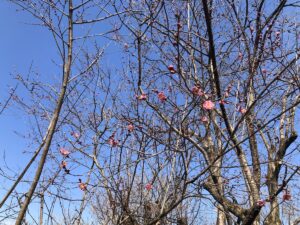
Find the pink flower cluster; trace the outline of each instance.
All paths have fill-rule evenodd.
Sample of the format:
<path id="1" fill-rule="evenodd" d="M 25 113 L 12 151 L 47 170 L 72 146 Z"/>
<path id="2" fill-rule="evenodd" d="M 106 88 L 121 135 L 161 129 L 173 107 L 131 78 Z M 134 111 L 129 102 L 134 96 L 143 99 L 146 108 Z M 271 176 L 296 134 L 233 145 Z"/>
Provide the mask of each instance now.
<path id="1" fill-rule="evenodd" d="M 69 157 L 70 151 L 69 151 L 64 148 L 60 148 L 60 152 L 63 157 Z"/>
<path id="2" fill-rule="evenodd" d="M 115 133 L 114 133 L 109 137 L 108 142 L 108 144 L 112 146 L 113 147 L 117 147 L 119 143 L 119 141 L 117 140 L 115 140 Z"/>

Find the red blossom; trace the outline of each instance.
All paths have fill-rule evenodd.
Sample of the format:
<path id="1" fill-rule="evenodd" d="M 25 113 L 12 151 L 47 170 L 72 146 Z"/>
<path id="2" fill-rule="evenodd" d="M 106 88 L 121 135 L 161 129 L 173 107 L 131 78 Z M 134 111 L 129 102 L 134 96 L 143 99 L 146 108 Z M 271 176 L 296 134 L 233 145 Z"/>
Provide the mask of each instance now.
<path id="1" fill-rule="evenodd" d="M 262 199 L 261 199 L 257 201 L 257 205 L 261 207 L 265 206 L 266 201 Z"/>
<path id="2" fill-rule="evenodd" d="M 212 101 L 208 100 L 206 100 L 205 102 L 204 100 L 203 107 L 203 108 L 207 110 L 211 110 L 214 109 L 215 105 Z"/>
<path id="3" fill-rule="evenodd" d="M 149 191 L 153 188 L 152 184 L 148 183 L 149 184 L 146 184 L 145 188 L 148 192 Z"/>
<path id="4" fill-rule="evenodd" d="M 158 95 L 159 100 L 162 102 L 166 101 L 167 99 L 167 98 L 164 93 L 165 92 L 159 92 Z"/>
<path id="5" fill-rule="evenodd" d="M 109 144 L 113 147 L 114 147 L 118 146 L 119 142 L 113 138 L 109 138 L 108 141 Z"/>
<path id="6" fill-rule="evenodd" d="M 289 191 L 287 190 L 286 189 L 283 195 L 283 201 L 290 201 L 292 196 L 291 195 Z"/>
<path id="7" fill-rule="evenodd" d="M 171 71 L 169 72 L 173 74 L 177 72 L 176 71 L 173 65 L 169 65 L 168 68 L 168 70 Z"/>

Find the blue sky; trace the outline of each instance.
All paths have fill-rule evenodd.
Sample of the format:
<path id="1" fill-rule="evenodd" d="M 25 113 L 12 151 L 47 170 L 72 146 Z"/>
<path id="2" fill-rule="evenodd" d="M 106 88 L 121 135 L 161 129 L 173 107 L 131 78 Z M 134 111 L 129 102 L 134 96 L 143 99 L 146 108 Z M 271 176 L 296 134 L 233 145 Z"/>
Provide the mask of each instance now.
<path id="1" fill-rule="evenodd" d="M 0 75 L 1 79 L 0 86 L 0 102 L 3 102 L 9 95 L 10 88 L 15 86 L 18 82 L 12 78 L 18 74 L 27 75 L 31 65 L 33 65 L 33 70 L 38 71 L 41 75 L 41 79 L 49 81 L 49 77 L 54 78 L 56 68 L 51 60 L 58 60 L 58 53 L 55 47 L 51 35 L 47 29 L 37 26 L 31 25 L 37 22 L 29 13 L 21 11 L 17 12 L 17 7 L 7 1 L 0 1 L 0 27 L 1 31 L 0 40 Z M 26 114 L 12 106 L 5 111 L 0 116 L 0 158 L 5 153 L 6 157 L 6 161 L 13 170 L 9 175 L 19 174 L 31 157 L 31 154 L 24 154 L 24 150 L 33 151 L 36 149 L 29 145 L 29 141 L 20 136 L 29 134 L 29 122 Z M 118 53 L 116 48 L 112 48 L 108 55 L 103 63 L 107 65 L 115 64 L 115 60 Z M 6 191 L 2 188 L 9 188 L 12 182 L 0 178 L 0 200 Z M 20 183 L 18 190 L 26 191 L 29 188 Z M 24 96 L 25 92 L 18 88 L 17 92 L 20 97 Z M 0 161 L 0 168 L 2 169 L 4 165 L 2 158 Z M 27 173 L 27 178 L 31 177 L 32 173 Z M 35 167 L 30 170 L 33 172 Z M 80 196 L 82 192 L 78 191 Z"/>
<path id="2" fill-rule="evenodd" d="M 0 75 L 1 79 L 0 86 L 0 102 L 3 102 L 8 96 L 9 91 L 11 87 L 15 86 L 17 82 L 12 77 L 18 74 L 27 74 L 31 65 L 33 65 L 33 69 L 39 72 L 44 80 L 54 72 L 51 60 L 57 58 L 56 49 L 52 47 L 51 42 L 54 42 L 46 29 L 30 24 L 36 22 L 31 15 L 25 12 L 16 12 L 16 6 L 6 1 L 0 1 L 0 27 L 1 31 L 0 40 Z M 5 152 L 7 162 L 12 170 L 9 175 L 19 174 L 31 157 L 31 154 L 24 154 L 23 151 L 35 151 L 27 140 L 21 136 L 28 134 L 29 123 L 28 118 L 21 110 L 14 107 L 9 107 L 0 117 L 0 158 L 0 167 L 2 170 L 4 165 L 3 158 Z M 5 179 L 0 179 L 0 194 L 1 198 L 6 191 L 2 188 L 9 188 L 12 182 Z M 22 184 L 16 189 L 26 191 L 28 187 Z M 24 93 L 19 87 L 17 93 L 21 98 Z M 31 171 L 34 171 L 34 166 Z M 3 169 L 7 172 L 9 170 Z"/>
<path id="3" fill-rule="evenodd" d="M 11 77 L 17 73 L 25 73 L 28 69 L 31 63 L 38 63 L 47 67 L 45 58 L 41 57 L 41 52 L 50 53 L 51 49 L 47 49 L 47 45 L 44 45 L 47 41 L 45 33 L 38 28 L 23 24 L 26 22 L 30 22 L 30 16 L 25 13 L 16 13 L 16 8 L 11 4 L 6 1 L 0 1 L 0 27 L 1 31 L 0 40 L 0 75 L 1 79 L 0 86 L 0 102 L 3 102 L 7 98 L 10 87 L 14 86 L 17 82 Z M 26 141 L 14 132 L 22 134 L 26 133 L 26 121 L 22 116 L 21 112 L 17 112 L 12 108 L 8 108 L 0 117 L 0 158 L 1 156 L 0 167 L 3 168 L 3 154 L 5 153 L 7 162 L 14 172 L 19 171 L 24 167 L 24 162 L 28 161 L 28 156 L 27 156 L 21 152 L 25 150 L 26 145 Z M 1 179 L 1 186 L 0 197 L 6 192 L 1 188 L 5 187 L 9 187 L 11 182 Z M 14 175 L 12 172 L 10 175 Z"/>
<path id="4" fill-rule="evenodd" d="M 47 76 L 51 69 L 52 64 L 50 60 L 56 56 L 55 48 L 50 48 L 49 42 L 53 41 L 49 38 L 49 34 L 46 29 L 36 26 L 29 25 L 34 22 L 32 16 L 25 12 L 16 12 L 16 7 L 12 4 L 5 1 L 0 1 L 0 27 L 1 31 L 0 40 L 0 75 L 1 79 L 0 86 L 0 101 L 5 100 L 8 96 L 9 89 L 14 86 L 17 82 L 13 79 L 13 75 L 19 74 L 27 74 L 31 64 L 33 64 L 33 68 L 39 71 L 43 76 Z M 1 137 L 0 142 L 0 153 L 2 156 L 4 149 L 6 152 L 8 161 L 13 160 L 17 165 L 21 165 L 16 162 L 21 158 L 15 156 L 21 156 L 22 162 L 26 156 L 20 153 L 24 150 L 25 145 L 24 139 L 13 133 L 15 132 L 26 133 L 26 120 L 22 116 L 22 112 L 9 108 L 0 117 L 0 123 L 1 127 L 0 132 Z"/>

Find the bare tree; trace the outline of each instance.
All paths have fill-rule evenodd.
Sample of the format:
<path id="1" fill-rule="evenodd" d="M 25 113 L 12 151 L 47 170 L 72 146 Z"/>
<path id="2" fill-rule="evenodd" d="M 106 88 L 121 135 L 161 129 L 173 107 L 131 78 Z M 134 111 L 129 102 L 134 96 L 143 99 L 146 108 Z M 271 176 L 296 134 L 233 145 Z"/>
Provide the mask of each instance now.
<path id="1" fill-rule="evenodd" d="M 299 36 L 298 19 L 292 10 L 300 6 L 297 1 L 248 0 L 244 1 L 216 0 L 189 1 L 99 1 L 95 0 L 79 1 L 19 1 L 12 1 L 40 20 L 51 31 L 61 58 L 62 72 L 60 85 L 18 77 L 21 84 L 31 94 L 32 102 L 27 102 L 15 96 L 15 101 L 37 122 L 34 130 L 36 150 L 32 159 L 14 182 L 1 202 L 11 219 L 18 213 L 16 223 L 40 220 L 39 224 L 82 224 L 143 225 L 174 224 L 181 225 L 210 223 L 219 225 L 234 224 L 281 224 L 286 218 L 282 210 L 287 210 L 288 220 L 297 222 L 299 211 L 289 203 L 298 201 L 294 197 L 299 189 L 295 181 L 299 174 L 297 131 L 299 96 L 298 40 Z M 25 175 L 41 153 L 34 178 L 24 180 Z M 27 208 L 39 198 L 39 219 L 35 218 Z M 28 193 L 16 191 L 16 186 L 21 182 L 30 186 Z M 205 218 L 207 211 L 212 211 L 213 219 Z M 61 218 L 54 216 L 54 209 L 61 212 Z M 118 57 L 110 58 L 114 51 L 118 53 Z M 104 64 L 106 59 L 114 63 Z"/>

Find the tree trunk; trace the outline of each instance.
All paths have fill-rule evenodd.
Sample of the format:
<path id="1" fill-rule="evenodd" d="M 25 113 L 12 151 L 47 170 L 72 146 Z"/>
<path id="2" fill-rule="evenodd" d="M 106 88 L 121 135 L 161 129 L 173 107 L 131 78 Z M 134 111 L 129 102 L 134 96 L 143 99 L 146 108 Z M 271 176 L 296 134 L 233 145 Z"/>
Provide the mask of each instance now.
<path id="1" fill-rule="evenodd" d="M 217 211 L 217 218 L 216 225 L 226 225 L 226 216 L 222 210 L 218 208 Z"/>
<path id="2" fill-rule="evenodd" d="M 15 225 L 21 225 L 30 203 L 37 186 L 42 173 L 51 144 L 56 128 L 59 117 L 63 104 L 71 72 L 71 68 L 73 51 L 73 1 L 69 0 L 69 4 L 68 27 L 68 53 L 66 61 L 64 65 L 63 78 L 62 84 L 57 102 L 52 117 L 51 121 L 48 127 L 47 134 L 43 151 L 37 168 L 35 174 L 34 178 L 26 197 L 24 203 L 21 208 L 16 219 Z"/>
<path id="3" fill-rule="evenodd" d="M 270 206 L 270 212 L 266 219 L 265 225 L 281 225 L 280 214 L 278 203 L 278 199 L 277 196 L 272 199 Z M 274 196 L 278 188 L 278 180 L 277 176 L 273 177 L 270 175 L 275 173 L 269 173 L 268 179 L 269 179 L 268 187 L 269 195 L 270 196 Z M 275 166 L 272 164 L 270 164 L 269 167 L 269 171 L 274 171 Z"/>
<path id="4" fill-rule="evenodd" d="M 282 224 L 280 218 L 280 214 L 277 198 L 275 199 L 271 202 L 270 213 L 267 218 L 265 224 L 266 225 L 280 225 Z"/>

